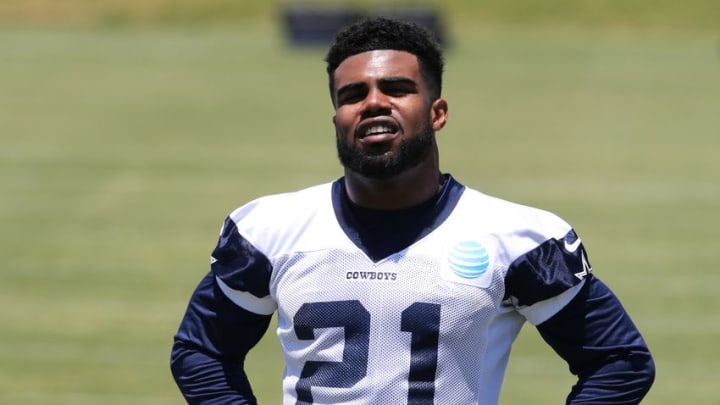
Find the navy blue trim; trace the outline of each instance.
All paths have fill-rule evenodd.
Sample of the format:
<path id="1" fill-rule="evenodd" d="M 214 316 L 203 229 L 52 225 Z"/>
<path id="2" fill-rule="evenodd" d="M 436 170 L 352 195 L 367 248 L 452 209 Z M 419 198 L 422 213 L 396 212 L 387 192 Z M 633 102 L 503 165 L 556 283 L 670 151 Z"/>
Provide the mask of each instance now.
<path id="1" fill-rule="evenodd" d="M 212 257 L 215 259 L 211 265 L 212 272 L 231 288 L 248 292 L 257 297 L 261 298 L 269 295 L 269 282 L 272 270 L 271 264 L 266 256 L 256 248 L 239 233 L 235 223 L 231 218 L 227 218 Z"/>
<path id="2" fill-rule="evenodd" d="M 509 267 L 505 279 L 506 290 L 504 299 L 512 298 L 514 303 L 519 306 L 529 306 L 539 302 L 556 296 L 579 283 L 583 278 L 590 277 L 590 267 L 583 245 L 572 246 L 572 252 L 567 249 L 569 243 L 571 245 L 579 239 L 573 230 L 571 231 L 561 239 L 549 239 L 515 260 Z"/>
<path id="3" fill-rule="evenodd" d="M 346 234 L 353 242 L 361 250 L 372 260 L 376 262 L 393 254 L 403 250 L 430 233 L 447 219 L 457 204 L 465 188 L 450 175 L 445 173 L 441 191 L 433 198 L 417 206 L 399 210 L 374 210 L 360 207 L 350 201 L 346 193 L 344 178 L 335 181 L 332 186 L 332 201 L 336 217 L 340 225 Z"/>

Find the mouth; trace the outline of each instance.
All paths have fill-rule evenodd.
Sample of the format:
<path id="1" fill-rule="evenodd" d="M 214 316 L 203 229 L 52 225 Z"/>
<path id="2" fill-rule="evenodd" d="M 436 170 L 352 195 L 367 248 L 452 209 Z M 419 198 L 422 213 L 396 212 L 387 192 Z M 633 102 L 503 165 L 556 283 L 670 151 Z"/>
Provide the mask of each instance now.
<path id="1" fill-rule="evenodd" d="M 355 134 L 356 138 L 365 143 L 373 143 L 386 142 L 393 139 L 398 135 L 399 127 L 393 120 L 385 119 L 373 119 L 361 123 L 358 127 Z"/>

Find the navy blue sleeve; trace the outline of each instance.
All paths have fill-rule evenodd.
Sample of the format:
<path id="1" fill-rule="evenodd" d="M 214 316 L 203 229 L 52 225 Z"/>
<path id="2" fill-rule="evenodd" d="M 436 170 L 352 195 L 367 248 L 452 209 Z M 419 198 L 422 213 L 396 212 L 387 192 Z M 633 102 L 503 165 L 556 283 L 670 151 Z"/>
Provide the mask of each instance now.
<path id="1" fill-rule="evenodd" d="M 234 405 L 255 404 L 256 400 L 244 371 L 244 360 L 247 353 L 260 339 L 268 328 L 271 316 L 255 314 L 244 310 L 230 301 L 219 288 L 212 274 L 208 274 L 200 283 L 193 295 L 175 338 L 171 354 L 171 371 L 180 390 L 189 404 L 230 404 Z"/>
<path id="2" fill-rule="evenodd" d="M 259 314 L 246 310 L 230 300 L 221 289 L 218 280 L 222 280 L 229 288 L 248 293 L 261 299 L 269 295 L 268 283 L 271 272 L 271 266 L 267 258 L 239 234 L 234 222 L 229 217 L 225 223 L 217 245 L 212 254 L 211 272 L 204 277 L 194 292 L 175 338 L 171 354 L 171 371 L 180 390 L 189 404 L 229 404 L 236 405 L 257 403 L 243 367 L 245 356 L 259 341 L 267 330 L 271 318 L 271 314 Z"/>
<path id="3" fill-rule="evenodd" d="M 590 275 L 582 289 L 566 307 L 549 319 L 537 326 L 542 338 L 568 363 L 571 372 L 578 376 L 578 381 L 567 398 L 567 404 L 638 404 L 649 390 L 654 380 L 655 368 L 652 356 L 643 338 L 618 299 L 608 287 L 594 276 Z"/>

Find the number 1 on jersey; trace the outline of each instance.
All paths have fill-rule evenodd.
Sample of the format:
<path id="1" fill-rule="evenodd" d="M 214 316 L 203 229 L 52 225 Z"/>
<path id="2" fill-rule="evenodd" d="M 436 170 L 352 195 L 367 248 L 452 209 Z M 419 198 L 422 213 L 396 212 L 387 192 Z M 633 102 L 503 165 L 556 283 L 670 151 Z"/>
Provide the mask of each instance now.
<path id="1" fill-rule="evenodd" d="M 414 303 L 402 312 L 402 331 L 411 333 L 411 355 L 409 375 L 408 405 L 432 405 L 435 387 L 434 382 L 436 373 L 440 317 L 440 305 L 427 303 Z"/>

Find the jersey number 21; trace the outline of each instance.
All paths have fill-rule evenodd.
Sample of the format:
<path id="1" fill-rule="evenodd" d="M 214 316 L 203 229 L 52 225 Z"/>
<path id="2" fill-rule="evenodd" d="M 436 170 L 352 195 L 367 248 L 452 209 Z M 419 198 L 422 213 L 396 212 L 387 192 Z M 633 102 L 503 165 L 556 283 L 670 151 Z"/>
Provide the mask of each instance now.
<path id="1" fill-rule="evenodd" d="M 307 361 L 296 384 L 297 405 L 311 405 L 313 401 L 311 386 L 349 388 L 366 376 L 367 370 L 371 316 L 364 306 L 357 300 L 306 303 L 300 307 L 294 318 L 294 331 L 300 340 L 314 340 L 314 329 L 321 328 L 340 327 L 344 329 L 345 342 L 342 361 Z M 408 397 L 408 405 L 432 405 L 435 389 L 434 382 L 437 364 L 437 357 L 440 317 L 440 305 L 436 304 L 416 302 L 402 311 L 400 331 L 411 333 L 410 361 L 408 379 L 409 384 Z"/>

